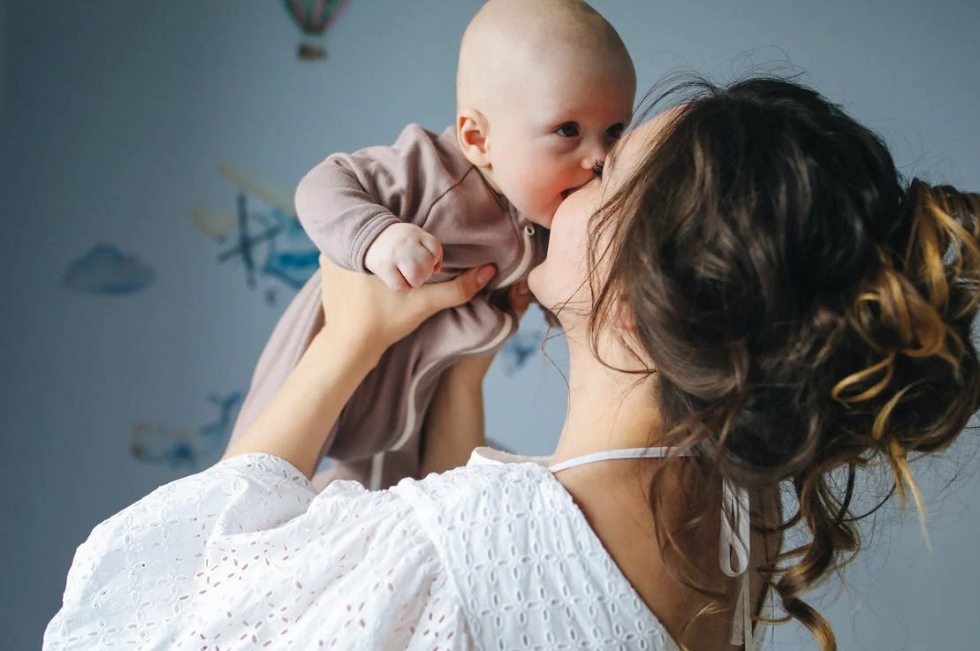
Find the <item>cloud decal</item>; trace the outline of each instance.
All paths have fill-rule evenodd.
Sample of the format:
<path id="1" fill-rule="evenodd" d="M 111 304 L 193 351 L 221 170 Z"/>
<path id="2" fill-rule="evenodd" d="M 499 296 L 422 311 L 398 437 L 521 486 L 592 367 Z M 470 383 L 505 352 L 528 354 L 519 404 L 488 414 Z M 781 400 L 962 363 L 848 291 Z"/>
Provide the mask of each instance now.
<path id="1" fill-rule="evenodd" d="M 84 293 L 110 295 L 123 295 L 135 293 L 145 288 L 152 283 L 155 277 L 154 270 L 134 256 L 122 253 L 117 247 L 107 244 L 98 244 L 83 256 L 70 263 L 64 274 L 63 283 L 69 289 Z"/>

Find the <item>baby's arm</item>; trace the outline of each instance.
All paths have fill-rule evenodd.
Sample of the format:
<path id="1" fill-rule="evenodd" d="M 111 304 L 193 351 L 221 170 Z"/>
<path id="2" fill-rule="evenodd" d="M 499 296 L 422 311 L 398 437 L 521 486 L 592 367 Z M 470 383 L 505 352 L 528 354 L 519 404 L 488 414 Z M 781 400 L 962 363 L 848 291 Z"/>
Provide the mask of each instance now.
<path id="1" fill-rule="evenodd" d="M 313 242 L 332 262 L 346 269 L 376 274 L 390 286 L 397 289 L 420 286 L 440 267 L 442 259 L 441 245 L 436 238 L 412 222 L 419 221 L 427 212 L 432 195 L 423 189 L 433 156 L 423 140 L 427 135 L 420 129 L 408 129 L 392 147 L 371 147 L 352 154 L 334 154 L 312 169 L 300 182 L 295 196 L 298 219 Z"/>

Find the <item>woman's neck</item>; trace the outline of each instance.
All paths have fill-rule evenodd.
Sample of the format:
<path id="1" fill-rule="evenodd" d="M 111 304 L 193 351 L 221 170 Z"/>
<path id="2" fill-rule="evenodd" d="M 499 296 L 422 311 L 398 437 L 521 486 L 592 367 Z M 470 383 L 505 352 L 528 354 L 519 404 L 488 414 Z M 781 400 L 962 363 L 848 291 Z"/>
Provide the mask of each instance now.
<path id="1" fill-rule="evenodd" d="M 655 446 L 663 427 L 660 414 L 655 404 L 650 378 L 635 374 L 626 373 L 608 368 L 595 359 L 587 345 L 570 339 L 569 394 L 566 418 L 553 459 L 554 463 L 585 454 L 615 449 Z M 612 358 L 607 360 L 613 367 L 630 368 L 629 360 Z"/>
<path id="2" fill-rule="evenodd" d="M 618 567 L 675 640 L 681 638 L 692 618 L 712 602 L 704 595 L 677 579 L 676 568 L 669 568 L 662 557 L 650 505 L 650 487 L 663 461 L 650 459 L 627 459 L 579 466 L 557 473 L 556 479 L 570 495 Z M 565 422 L 552 464 L 586 454 L 615 449 L 661 446 L 665 426 L 655 401 L 655 378 L 613 370 L 598 362 L 588 348 L 569 336 L 569 403 Z M 691 493 L 677 483 L 679 474 L 666 475 L 657 488 L 671 497 L 658 504 L 665 526 L 677 532 L 677 525 L 689 522 L 692 513 L 701 514 L 716 510 L 722 484 L 700 483 L 701 490 Z M 719 564 L 720 517 L 708 517 L 700 526 L 689 530 L 679 544 L 706 577 L 734 595 L 738 580 L 723 576 Z M 684 640 L 688 648 L 737 649 L 728 644 L 734 614 L 730 608 L 704 616 L 696 630 L 688 631 Z M 753 568 L 766 564 L 766 554 L 776 555 L 781 544 L 777 536 L 768 541 L 756 533 L 751 542 Z M 602 356 L 615 368 L 636 368 L 640 366 L 620 348 L 612 347 L 613 354 Z M 753 575 L 751 603 L 758 603 L 764 587 L 760 575 Z M 760 505 L 778 510 L 778 493 L 772 491 Z"/>

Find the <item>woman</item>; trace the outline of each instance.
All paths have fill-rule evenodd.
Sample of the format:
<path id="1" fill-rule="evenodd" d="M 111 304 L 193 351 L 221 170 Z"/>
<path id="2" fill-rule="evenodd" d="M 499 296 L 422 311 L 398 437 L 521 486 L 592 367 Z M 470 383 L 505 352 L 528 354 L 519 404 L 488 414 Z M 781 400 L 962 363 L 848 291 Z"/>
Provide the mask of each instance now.
<path id="1" fill-rule="evenodd" d="M 915 181 L 904 187 L 887 150 L 876 137 L 808 88 L 758 78 L 723 89 L 688 83 L 686 101 L 633 131 L 606 161 L 601 177 L 567 198 L 555 218 L 547 260 L 530 276 L 531 291 L 558 315 L 570 350 L 569 410 L 553 459 L 520 459 L 478 450 L 467 467 L 374 493 L 340 482 L 317 496 L 308 483 L 323 438 L 351 391 L 387 347 L 440 308 L 464 302 L 478 291 L 477 270 L 456 281 L 403 295 L 389 292 L 374 279 L 326 267 L 326 301 L 347 309 L 332 316 L 281 393 L 219 465 L 160 489 L 97 527 L 75 557 L 61 610 L 46 630 L 45 649 L 92 648 L 135 642 L 137 648 L 320 648 L 753 649 L 765 627 L 767 597 L 815 633 L 824 649 L 836 648 L 830 626 L 800 599 L 819 579 L 858 549 L 858 534 L 849 509 L 858 470 L 884 459 L 894 473 L 896 493 L 917 497 L 907 456 L 939 450 L 954 440 L 980 404 L 980 379 L 970 329 L 977 310 L 980 196 Z M 801 523 L 808 542 L 779 557 L 784 527 Z M 791 486 L 795 504 L 779 500 L 782 485 Z"/>

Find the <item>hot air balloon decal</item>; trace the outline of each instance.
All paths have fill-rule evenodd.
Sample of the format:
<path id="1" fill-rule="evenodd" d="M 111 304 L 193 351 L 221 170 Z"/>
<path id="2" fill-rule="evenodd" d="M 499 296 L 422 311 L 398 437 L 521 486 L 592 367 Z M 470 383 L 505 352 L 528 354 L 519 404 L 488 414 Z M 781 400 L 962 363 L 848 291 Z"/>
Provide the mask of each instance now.
<path id="1" fill-rule="evenodd" d="M 302 32 L 303 39 L 298 48 L 298 57 L 303 60 L 322 60 L 326 58 L 326 49 L 323 43 L 325 33 L 337 19 L 350 0 L 284 0 L 285 8 Z"/>

